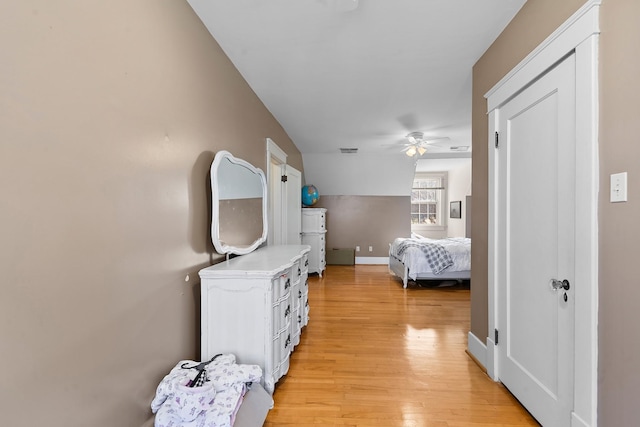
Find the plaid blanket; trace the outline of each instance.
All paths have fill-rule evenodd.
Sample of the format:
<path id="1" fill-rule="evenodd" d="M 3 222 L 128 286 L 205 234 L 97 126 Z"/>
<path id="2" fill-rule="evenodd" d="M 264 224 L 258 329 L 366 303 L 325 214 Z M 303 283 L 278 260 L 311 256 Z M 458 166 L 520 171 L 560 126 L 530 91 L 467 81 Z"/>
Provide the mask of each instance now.
<path id="1" fill-rule="evenodd" d="M 428 264 L 434 274 L 440 274 L 454 264 L 453 260 L 450 255 L 443 246 L 434 243 L 418 242 L 407 239 L 399 244 L 397 250 L 398 257 L 401 258 L 405 251 L 410 247 L 419 247 L 425 255 Z"/>

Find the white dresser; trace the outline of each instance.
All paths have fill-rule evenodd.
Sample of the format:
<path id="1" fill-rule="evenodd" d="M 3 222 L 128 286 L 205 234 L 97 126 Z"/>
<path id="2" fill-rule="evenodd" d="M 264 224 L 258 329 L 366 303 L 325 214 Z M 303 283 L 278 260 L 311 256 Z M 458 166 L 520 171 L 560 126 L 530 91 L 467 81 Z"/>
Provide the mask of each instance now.
<path id="1" fill-rule="evenodd" d="M 325 257 L 326 253 L 326 212 L 326 208 L 302 208 L 302 243 L 310 246 L 309 261 L 309 273 L 318 273 L 321 277 L 326 265 L 326 261 Z"/>
<path id="2" fill-rule="evenodd" d="M 260 365 L 263 370 L 263 385 L 271 394 L 278 379 L 288 372 L 290 353 L 299 342 L 302 328 L 308 323 L 308 256 L 310 248 L 306 245 L 265 246 L 249 254 L 240 256 L 203 269 L 199 273 L 201 280 L 201 360 L 207 360 L 219 353 L 231 353 L 235 355 L 238 363 Z"/>

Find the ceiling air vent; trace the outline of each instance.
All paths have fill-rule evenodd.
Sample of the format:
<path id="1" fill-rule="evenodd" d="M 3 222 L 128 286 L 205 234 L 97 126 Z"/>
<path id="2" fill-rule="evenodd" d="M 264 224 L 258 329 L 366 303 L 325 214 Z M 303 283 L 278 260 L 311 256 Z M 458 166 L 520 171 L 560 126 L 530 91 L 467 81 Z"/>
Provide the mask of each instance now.
<path id="1" fill-rule="evenodd" d="M 449 151 L 465 152 L 469 150 L 469 146 L 451 146 Z"/>
<path id="2" fill-rule="evenodd" d="M 358 152 L 358 148 L 340 148 L 340 152 L 343 154 L 355 154 Z"/>

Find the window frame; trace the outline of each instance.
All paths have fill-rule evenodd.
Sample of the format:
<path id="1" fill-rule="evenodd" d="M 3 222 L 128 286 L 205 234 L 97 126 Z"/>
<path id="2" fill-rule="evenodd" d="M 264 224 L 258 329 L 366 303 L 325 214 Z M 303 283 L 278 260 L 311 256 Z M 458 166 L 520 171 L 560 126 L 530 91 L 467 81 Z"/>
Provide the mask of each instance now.
<path id="1" fill-rule="evenodd" d="M 412 232 L 439 231 L 448 229 L 447 228 L 448 197 L 447 186 L 448 172 L 415 172 L 411 185 L 411 192 L 418 188 L 414 187 L 416 179 L 440 179 L 441 184 L 440 191 L 440 199 L 436 205 L 436 214 L 440 221 L 436 224 L 413 224 L 411 218 L 413 210 L 412 193 L 410 196 L 410 215 L 409 219 Z"/>

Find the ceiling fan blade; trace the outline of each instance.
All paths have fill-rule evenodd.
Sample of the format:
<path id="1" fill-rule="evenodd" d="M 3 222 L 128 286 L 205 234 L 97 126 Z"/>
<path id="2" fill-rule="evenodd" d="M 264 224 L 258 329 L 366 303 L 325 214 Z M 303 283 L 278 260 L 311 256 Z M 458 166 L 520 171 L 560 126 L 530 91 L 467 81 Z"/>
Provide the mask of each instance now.
<path id="1" fill-rule="evenodd" d="M 398 150 L 405 151 L 413 145 L 411 144 L 401 144 L 395 143 L 397 144 L 383 144 L 379 146 L 384 147 L 386 148 L 384 149 L 397 151 Z"/>
<path id="2" fill-rule="evenodd" d="M 442 149 L 447 147 L 447 144 L 441 145 L 444 142 L 451 139 L 448 137 L 424 137 L 422 132 L 418 131 L 413 131 L 395 143 L 389 144 L 380 144 L 388 150 L 392 150 L 412 156 L 416 155 L 421 156 L 427 152 L 432 148 Z M 411 114 L 398 118 L 399 121 L 404 119 L 404 124 L 408 124 L 413 118 Z"/>
<path id="3" fill-rule="evenodd" d="M 448 137 L 427 137 L 423 139 L 424 144 L 433 145 L 434 143 L 441 142 L 448 140 L 450 140 L 450 138 Z"/>

